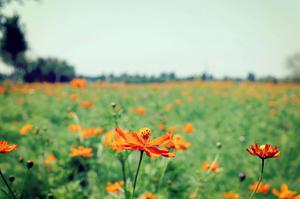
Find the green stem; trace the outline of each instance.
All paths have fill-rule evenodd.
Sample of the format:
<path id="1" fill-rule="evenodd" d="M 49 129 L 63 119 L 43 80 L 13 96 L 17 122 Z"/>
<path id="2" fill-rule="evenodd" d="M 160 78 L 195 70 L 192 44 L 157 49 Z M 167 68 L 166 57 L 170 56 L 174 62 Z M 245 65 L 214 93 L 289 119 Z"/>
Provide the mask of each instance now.
<path id="1" fill-rule="evenodd" d="M 1 177 L 8 189 L 10 194 L 11 194 L 12 198 L 15 199 L 16 199 L 16 197 L 13 192 L 11 188 L 5 178 L 0 168 L 0 173 Z"/>
<path id="2" fill-rule="evenodd" d="M 249 199 L 253 199 L 256 192 L 261 182 L 263 177 L 264 165 L 264 159 L 262 159 L 261 170 L 260 176 L 256 187 L 255 190 L 254 190 L 249 198 Z"/>
<path id="3" fill-rule="evenodd" d="M 127 186 L 126 188 L 127 183 L 126 170 L 125 166 L 125 162 L 124 157 L 119 157 L 120 165 L 121 163 L 122 173 L 124 184 L 124 193 L 125 199 L 127 199 Z"/>
<path id="4" fill-rule="evenodd" d="M 157 192 L 159 192 L 163 179 L 164 176 L 167 169 L 168 165 L 170 159 L 169 158 L 165 160 L 165 162 L 162 173 L 159 180 L 158 188 Z"/>
<path id="5" fill-rule="evenodd" d="M 135 190 L 138 176 L 142 160 L 143 156 L 143 151 L 140 151 L 140 157 L 136 173 L 134 182 L 133 186 L 132 197 L 131 199 L 134 199 L 135 194 Z"/>
<path id="6" fill-rule="evenodd" d="M 22 199 L 24 195 L 26 182 L 28 181 L 28 178 L 30 174 L 30 170 L 28 167 L 27 171 L 26 176 L 23 183 L 22 190 L 20 197 L 20 199 Z"/>

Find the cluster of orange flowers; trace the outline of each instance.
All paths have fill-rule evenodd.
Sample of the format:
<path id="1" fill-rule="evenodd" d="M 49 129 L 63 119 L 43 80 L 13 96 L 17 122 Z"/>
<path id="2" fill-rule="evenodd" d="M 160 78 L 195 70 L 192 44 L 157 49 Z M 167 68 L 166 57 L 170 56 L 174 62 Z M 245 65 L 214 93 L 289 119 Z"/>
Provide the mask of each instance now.
<path id="1" fill-rule="evenodd" d="M 79 148 L 73 147 L 71 149 L 70 157 L 75 157 L 79 156 L 83 157 L 88 158 L 93 156 L 92 152 L 92 148 L 90 148 L 86 147 L 82 146 L 77 147 Z"/>
<path id="2" fill-rule="evenodd" d="M 206 161 L 202 163 L 202 169 L 205 171 L 217 172 L 221 171 L 221 168 L 220 168 L 218 163 L 216 162 L 206 162 Z"/>
<path id="3" fill-rule="evenodd" d="M 85 128 L 87 129 L 83 129 L 80 134 L 81 134 L 81 136 L 85 139 L 86 139 L 97 136 L 102 134 L 103 130 L 102 128 Z"/>
<path id="4" fill-rule="evenodd" d="M 106 191 L 110 193 L 114 193 L 115 194 L 121 192 L 122 189 L 124 185 L 124 181 L 120 181 L 113 183 L 109 182 L 106 186 Z"/>
<path id="5" fill-rule="evenodd" d="M 73 79 L 70 83 L 71 87 L 78 88 L 85 88 L 87 84 L 87 81 L 84 79 Z"/>

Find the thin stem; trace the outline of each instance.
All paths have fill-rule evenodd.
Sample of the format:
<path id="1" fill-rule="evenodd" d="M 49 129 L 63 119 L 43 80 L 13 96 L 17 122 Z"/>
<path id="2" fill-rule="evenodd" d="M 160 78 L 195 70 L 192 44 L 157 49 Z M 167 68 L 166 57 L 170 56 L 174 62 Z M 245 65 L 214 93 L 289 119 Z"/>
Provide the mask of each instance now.
<path id="1" fill-rule="evenodd" d="M 170 159 L 169 158 L 165 160 L 165 162 L 162 173 L 159 180 L 158 188 L 157 193 L 159 191 L 163 180 L 163 178 L 167 169 L 168 165 Z"/>
<path id="2" fill-rule="evenodd" d="M 126 170 L 125 165 L 125 161 L 124 157 L 119 157 L 120 165 L 121 163 L 122 173 L 124 184 L 124 193 L 125 199 L 127 199 L 127 192 L 128 194 L 127 190 L 127 186 L 126 188 L 127 183 Z"/>
<path id="3" fill-rule="evenodd" d="M 30 170 L 28 167 L 26 174 L 26 176 L 23 183 L 22 190 L 20 197 L 20 199 L 22 199 L 24 195 L 26 182 L 28 181 L 28 178 L 30 174 Z"/>
<path id="4" fill-rule="evenodd" d="M 264 165 L 264 159 L 262 159 L 261 170 L 260 176 L 256 187 L 255 190 L 254 190 L 249 198 L 249 199 L 253 199 L 256 192 L 261 182 L 263 177 Z"/>
<path id="5" fill-rule="evenodd" d="M 134 182 L 133 186 L 132 197 L 131 199 L 134 199 L 135 194 L 135 190 L 138 176 L 142 160 L 143 156 L 143 151 L 140 151 L 140 157 L 136 173 Z"/>
<path id="6" fill-rule="evenodd" d="M 13 192 L 11 188 L 5 178 L 0 168 L 0 173 L 1 177 L 8 189 L 10 194 L 11 194 L 12 198 L 15 199 L 16 199 L 16 197 Z"/>

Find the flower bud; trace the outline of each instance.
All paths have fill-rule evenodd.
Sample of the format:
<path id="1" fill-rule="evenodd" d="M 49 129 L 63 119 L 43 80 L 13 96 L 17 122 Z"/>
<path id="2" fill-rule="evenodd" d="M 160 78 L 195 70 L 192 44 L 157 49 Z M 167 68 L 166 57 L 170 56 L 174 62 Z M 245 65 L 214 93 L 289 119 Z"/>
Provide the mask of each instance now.
<path id="1" fill-rule="evenodd" d="M 246 178 L 246 174 L 243 172 L 242 171 L 239 175 L 239 178 L 241 182 L 245 180 Z"/>
<path id="2" fill-rule="evenodd" d="M 217 142 L 216 145 L 217 148 L 220 149 L 222 148 L 222 143 L 221 142 Z"/>
<path id="3" fill-rule="evenodd" d="M 116 108 L 116 103 L 114 102 L 111 103 L 112 108 Z"/>
<path id="4" fill-rule="evenodd" d="M 34 162 L 30 160 L 28 160 L 27 163 L 27 168 L 30 169 L 34 166 Z"/>
<path id="5" fill-rule="evenodd" d="M 14 182 L 15 178 L 14 176 L 9 176 L 9 180 L 11 183 Z"/>

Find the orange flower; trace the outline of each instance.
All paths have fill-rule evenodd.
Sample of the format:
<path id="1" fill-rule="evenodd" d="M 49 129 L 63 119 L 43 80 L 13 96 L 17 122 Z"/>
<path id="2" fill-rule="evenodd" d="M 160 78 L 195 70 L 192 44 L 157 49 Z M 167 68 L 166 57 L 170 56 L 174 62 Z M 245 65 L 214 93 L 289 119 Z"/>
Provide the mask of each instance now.
<path id="1" fill-rule="evenodd" d="M 69 131 L 73 133 L 78 132 L 80 128 L 80 126 L 76 124 L 72 124 L 68 126 Z"/>
<path id="2" fill-rule="evenodd" d="M 92 155 L 92 148 L 88 148 L 81 146 L 79 148 L 73 147 L 71 149 L 70 157 L 74 157 L 79 156 L 85 157 L 87 158 L 92 157 L 93 153 Z"/>
<path id="3" fill-rule="evenodd" d="M 6 89 L 5 87 L 0 85 L 0 94 L 1 94 L 5 93 Z"/>
<path id="4" fill-rule="evenodd" d="M 280 199 L 300 199 L 300 194 L 296 194 L 298 193 L 294 191 L 288 189 L 288 185 L 286 184 L 282 184 L 281 189 L 281 191 L 276 190 L 278 189 L 274 189 L 273 188 L 272 193 Z"/>
<path id="5" fill-rule="evenodd" d="M 233 199 L 239 199 L 240 198 L 239 194 L 232 192 L 224 192 L 223 195 L 224 198 Z"/>
<path id="6" fill-rule="evenodd" d="M 146 113 L 145 109 L 141 107 L 137 107 L 135 110 L 135 113 L 139 115 L 145 115 Z"/>
<path id="7" fill-rule="evenodd" d="M 80 104 L 80 107 L 83 108 L 90 108 L 94 106 L 95 105 L 91 102 L 87 102 L 89 101 L 85 102 L 84 102 Z"/>
<path id="8" fill-rule="evenodd" d="M 270 184 L 265 184 L 261 182 L 259 186 L 258 187 L 257 191 L 255 192 L 260 193 L 268 194 L 270 188 Z M 258 181 L 253 184 L 249 186 L 249 189 L 253 191 L 255 190 L 258 183 Z"/>
<path id="9" fill-rule="evenodd" d="M 221 171 L 221 168 L 220 168 L 218 163 L 216 162 L 214 162 L 210 163 L 205 161 L 204 163 L 203 161 L 202 168 L 202 169 L 206 171 L 217 172 Z"/>
<path id="10" fill-rule="evenodd" d="M 158 127 L 159 130 L 162 131 L 166 129 L 164 128 L 166 128 L 164 124 L 160 124 Z"/>
<path id="11" fill-rule="evenodd" d="M 79 95 L 75 93 L 71 94 L 69 98 L 74 101 L 78 100 L 79 99 Z"/>
<path id="12" fill-rule="evenodd" d="M 81 136 L 86 139 L 97 136 L 102 134 L 103 130 L 102 128 L 85 128 L 87 129 L 83 129 L 81 132 Z"/>
<path id="13" fill-rule="evenodd" d="M 84 88 L 86 86 L 87 82 L 85 79 L 73 79 L 70 83 L 71 86 L 75 88 Z"/>
<path id="14" fill-rule="evenodd" d="M 34 127 L 30 124 L 25 124 L 20 130 L 20 134 L 23 135 L 25 135 L 29 133 L 33 128 Z"/>
<path id="15" fill-rule="evenodd" d="M 186 123 L 183 128 L 184 132 L 188 134 L 190 134 L 194 132 L 194 128 L 192 124 L 190 123 Z"/>
<path id="16" fill-rule="evenodd" d="M 44 164 L 47 166 L 52 163 L 56 161 L 58 159 L 52 154 L 51 154 L 47 156 L 44 161 Z"/>
<path id="17" fill-rule="evenodd" d="M 173 133 L 177 131 L 177 130 L 176 126 L 171 126 L 168 128 L 168 132 Z"/>
<path id="18" fill-rule="evenodd" d="M 163 146 L 170 142 L 171 136 L 171 134 L 167 133 L 151 141 L 150 138 L 151 134 L 151 130 L 148 128 L 142 128 L 137 132 L 133 133 L 129 132 L 130 133 L 124 133 L 120 128 L 116 128 L 117 136 L 116 134 L 115 140 L 113 144 L 115 149 L 119 152 L 125 150 L 136 150 L 145 151 L 148 156 L 153 157 L 157 157 L 161 156 L 168 157 L 173 157 L 176 155 L 175 154 L 164 148 L 158 148 L 159 146 Z"/>
<path id="19" fill-rule="evenodd" d="M 0 141 L 0 153 L 7 153 L 17 149 L 18 145 L 17 144 L 13 144 L 9 145 L 9 143 L 7 141 L 3 140 L 4 141 Z"/>
<path id="20" fill-rule="evenodd" d="M 166 144 L 166 147 L 171 148 L 177 150 L 187 150 L 187 148 L 192 144 L 190 143 L 185 140 L 178 134 L 177 134 L 173 136 L 172 135 L 172 140 L 170 142 Z"/>
<path id="21" fill-rule="evenodd" d="M 114 183 L 109 182 L 106 186 L 106 191 L 110 193 L 119 193 L 122 189 L 123 185 L 124 187 L 124 183 L 123 181 L 119 181 Z"/>
<path id="22" fill-rule="evenodd" d="M 104 138 L 102 142 L 104 146 L 111 147 L 112 147 L 112 144 L 116 135 L 116 132 L 114 131 L 108 131 L 104 136 Z"/>
<path id="23" fill-rule="evenodd" d="M 260 157 L 262 159 L 273 158 L 275 158 L 279 157 L 280 153 L 277 148 L 279 147 L 275 146 L 272 146 L 268 144 L 259 146 L 258 145 L 256 142 L 254 145 L 253 143 L 250 147 L 246 149 L 251 155 Z"/>
<path id="24" fill-rule="evenodd" d="M 140 199 L 156 199 L 156 197 L 153 193 L 149 192 L 144 193 L 143 195 L 141 195 Z"/>

